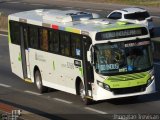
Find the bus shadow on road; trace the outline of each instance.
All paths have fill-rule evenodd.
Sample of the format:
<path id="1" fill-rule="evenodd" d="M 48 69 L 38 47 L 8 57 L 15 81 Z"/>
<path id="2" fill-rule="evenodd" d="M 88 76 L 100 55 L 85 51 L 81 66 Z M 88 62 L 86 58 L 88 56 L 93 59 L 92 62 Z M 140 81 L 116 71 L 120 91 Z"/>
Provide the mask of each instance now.
<path id="1" fill-rule="evenodd" d="M 108 103 L 116 105 L 121 105 L 134 104 L 143 103 L 156 101 L 160 101 L 160 92 L 155 93 L 146 95 L 136 96 L 131 97 L 119 98 L 112 99 L 101 101 L 99 101 L 93 104 L 98 104 L 107 102 Z"/>

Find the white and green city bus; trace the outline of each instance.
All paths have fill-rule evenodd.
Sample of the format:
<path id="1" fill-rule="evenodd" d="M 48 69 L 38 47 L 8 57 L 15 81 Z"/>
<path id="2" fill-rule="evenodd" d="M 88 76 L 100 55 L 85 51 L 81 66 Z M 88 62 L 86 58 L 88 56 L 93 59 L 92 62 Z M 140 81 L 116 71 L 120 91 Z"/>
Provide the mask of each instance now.
<path id="1" fill-rule="evenodd" d="M 74 94 L 80 95 L 83 101 L 88 104 L 93 100 L 95 101 L 115 98 L 136 96 L 155 92 L 155 80 L 154 78 L 151 43 L 149 34 L 147 28 L 141 25 L 134 24 L 125 22 L 121 22 L 99 18 L 98 14 L 73 10 L 61 11 L 63 10 L 37 9 L 39 10 L 34 10 L 17 13 L 9 15 L 9 45 L 10 57 L 12 72 L 21 78 L 28 82 L 35 83 L 40 92 L 46 92 L 48 88 L 52 88 Z"/>

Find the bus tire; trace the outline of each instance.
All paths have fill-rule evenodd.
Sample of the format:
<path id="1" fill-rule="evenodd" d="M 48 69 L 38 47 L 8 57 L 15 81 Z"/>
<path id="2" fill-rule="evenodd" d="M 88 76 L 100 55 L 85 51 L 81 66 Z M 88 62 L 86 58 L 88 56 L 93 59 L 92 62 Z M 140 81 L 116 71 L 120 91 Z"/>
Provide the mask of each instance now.
<path id="1" fill-rule="evenodd" d="M 86 97 L 85 94 L 85 88 L 83 83 L 81 82 L 79 86 L 79 94 L 81 98 L 81 99 L 85 105 L 89 105 L 93 103 L 93 100 Z"/>
<path id="2" fill-rule="evenodd" d="M 43 86 L 42 82 L 42 78 L 40 73 L 39 70 L 36 70 L 34 77 L 35 79 L 35 84 L 40 93 L 43 93 L 48 91 L 48 88 L 44 86 Z"/>

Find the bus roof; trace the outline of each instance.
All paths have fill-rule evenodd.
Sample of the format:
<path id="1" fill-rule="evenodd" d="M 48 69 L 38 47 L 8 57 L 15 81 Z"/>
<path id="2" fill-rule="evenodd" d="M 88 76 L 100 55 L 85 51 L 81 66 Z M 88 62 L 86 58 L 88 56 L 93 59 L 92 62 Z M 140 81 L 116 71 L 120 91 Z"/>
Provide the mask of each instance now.
<path id="1" fill-rule="evenodd" d="M 142 27 L 142 26 L 138 24 L 134 24 L 130 23 L 111 20 L 104 18 L 105 19 L 99 18 L 99 15 L 94 13 L 85 12 L 74 10 L 65 10 L 45 9 L 39 9 L 35 10 L 27 11 L 16 13 L 9 15 L 9 20 L 12 20 L 26 23 L 35 25 L 47 27 L 60 30 L 76 33 L 81 34 L 88 34 L 91 32 L 102 32 L 107 31 L 120 30 L 132 28 L 137 28 Z"/>

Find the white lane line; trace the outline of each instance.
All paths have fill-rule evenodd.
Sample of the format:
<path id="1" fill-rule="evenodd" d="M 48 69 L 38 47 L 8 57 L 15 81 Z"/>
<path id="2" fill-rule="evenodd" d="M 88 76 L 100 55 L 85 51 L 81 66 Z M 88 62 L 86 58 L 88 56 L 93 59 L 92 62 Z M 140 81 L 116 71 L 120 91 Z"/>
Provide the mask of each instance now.
<path id="1" fill-rule="evenodd" d="M 87 11 L 92 11 L 94 9 L 84 9 Z"/>
<path id="2" fill-rule="evenodd" d="M 93 10 L 99 12 L 103 11 L 104 10 L 100 10 L 96 9 L 98 10 Z"/>
<path id="3" fill-rule="evenodd" d="M 6 3 L 16 4 L 21 2 L 8 2 Z"/>
<path id="4" fill-rule="evenodd" d="M 71 6 L 67 7 L 63 7 L 67 9 L 72 9 L 74 7 L 69 7 Z"/>
<path id="5" fill-rule="evenodd" d="M 0 84 L 0 86 L 10 88 L 8 87 L 12 87 L 10 85 L 2 84 Z"/>
<path id="6" fill-rule="evenodd" d="M 101 114 L 108 114 L 108 113 L 98 110 L 88 107 L 85 107 L 85 109 L 95 112 Z"/>
<path id="7" fill-rule="evenodd" d="M 150 16 L 153 18 L 160 18 L 160 16 Z"/>
<path id="8" fill-rule="evenodd" d="M 0 34 L 0 36 L 8 37 L 8 35 L 2 34 Z"/>
<path id="9" fill-rule="evenodd" d="M 69 104 L 72 104 L 72 102 L 65 100 L 57 98 L 52 98 L 57 101 L 58 101 Z"/>
<path id="10" fill-rule="evenodd" d="M 44 4 L 32 3 L 34 4 L 30 4 L 28 5 L 39 6 L 48 6 Z"/>
<path id="11" fill-rule="evenodd" d="M 41 96 L 39 95 L 43 95 L 42 94 L 31 91 L 23 91 L 30 94 Z"/>

